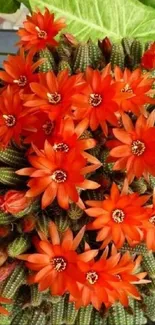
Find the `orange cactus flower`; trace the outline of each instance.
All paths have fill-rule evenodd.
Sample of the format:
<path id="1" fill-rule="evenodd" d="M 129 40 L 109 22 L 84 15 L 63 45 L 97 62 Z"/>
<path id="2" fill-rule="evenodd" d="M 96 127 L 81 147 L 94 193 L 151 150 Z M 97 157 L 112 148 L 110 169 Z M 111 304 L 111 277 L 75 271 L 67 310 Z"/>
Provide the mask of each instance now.
<path id="1" fill-rule="evenodd" d="M 137 116 L 141 114 L 146 114 L 146 111 L 144 105 L 147 104 L 153 104 L 155 103 L 155 99 L 154 99 L 150 97 L 154 92 L 155 91 L 151 89 L 154 82 L 154 78 L 150 78 L 150 74 L 148 73 L 144 74 L 141 69 L 138 68 L 132 72 L 128 69 L 126 68 L 123 73 L 123 71 L 117 66 L 114 71 L 115 80 L 119 82 L 122 82 L 122 86 L 120 89 L 120 95 L 118 92 L 119 97 L 117 100 L 118 105 L 119 103 L 119 108 L 120 112 L 126 111 L 127 112 L 131 111 L 132 112 Z M 125 93 L 128 94 L 128 98 L 121 97 L 121 93 L 124 96 Z"/>
<path id="2" fill-rule="evenodd" d="M 6 212 L 13 214 L 15 214 L 25 209 L 29 204 L 29 199 L 25 197 L 25 193 L 24 191 L 10 190 L 9 191 L 8 190 L 4 196 L 4 199 L 2 205 L 1 203 L 0 208 Z"/>
<path id="3" fill-rule="evenodd" d="M 32 16 L 27 16 L 27 20 L 23 23 L 24 27 L 25 28 L 20 28 L 18 32 L 16 33 L 18 34 L 20 38 L 20 42 L 18 44 L 19 46 L 24 47 L 25 50 L 29 50 L 34 52 L 35 53 L 40 50 L 44 49 L 47 46 L 54 46 L 58 45 L 58 42 L 54 39 L 60 30 L 66 26 L 65 21 L 63 18 L 56 20 L 54 20 L 54 14 L 51 14 L 47 8 L 46 8 L 44 13 L 43 14 L 39 11 L 37 12 L 33 12 Z"/>
<path id="4" fill-rule="evenodd" d="M 83 273 L 85 277 L 85 281 L 83 285 L 79 285 L 81 291 L 81 295 L 79 299 L 76 299 L 76 307 L 86 306 L 85 307 L 91 303 L 98 311 L 101 307 L 102 303 L 107 307 L 109 307 L 117 301 L 120 301 L 124 306 L 128 306 L 128 297 L 131 296 L 136 299 L 140 300 L 140 294 L 136 288 L 132 283 L 144 283 L 148 281 L 143 279 L 146 275 L 146 273 L 134 274 L 137 268 L 137 261 L 134 261 L 127 251 L 122 257 L 119 253 L 114 252 L 111 257 L 107 258 L 108 249 L 106 249 L 101 257 L 98 261 L 91 260 L 90 262 L 79 261 L 78 266 Z"/>
<path id="5" fill-rule="evenodd" d="M 146 207 L 148 213 L 148 217 L 147 220 L 144 221 L 142 228 L 144 232 L 144 239 L 146 243 L 148 250 L 150 250 L 155 251 L 155 189 L 154 187 L 153 194 L 153 204 L 150 206 Z"/>
<path id="6" fill-rule="evenodd" d="M 91 208 L 86 209 L 85 212 L 91 217 L 96 219 L 86 226 L 88 230 L 95 229 L 99 230 L 97 236 L 97 241 L 104 241 L 101 247 L 105 247 L 112 240 L 115 244 L 117 248 L 122 247 L 126 239 L 130 245 L 138 243 L 142 241 L 143 237 L 143 233 L 141 230 L 142 222 L 147 219 L 147 213 L 145 208 L 143 208 L 144 203 L 149 199 L 149 195 L 140 196 L 136 193 L 131 194 L 121 193 L 115 183 L 113 183 L 110 194 L 105 200 L 101 201 L 85 201 Z"/>
<path id="7" fill-rule="evenodd" d="M 82 156 L 92 163 L 96 163 L 100 164 L 99 160 L 85 151 L 94 147 L 95 147 L 96 143 L 95 139 L 89 138 L 80 139 L 81 136 L 87 128 L 88 126 L 88 120 L 84 119 L 79 123 L 75 126 L 73 120 L 70 118 L 66 118 L 65 120 L 61 120 L 60 126 L 59 127 L 56 131 L 54 135 L 52 141 L 54 151 L 58 151 L 66 153 L 70 152 L 72 150 L 77 152 L 78 153 L 82 154 Z"/>
<path id="8" fill-rule="evenodd" d="M 27 183 L 30 188 L 26 194 L 27 197 L 34 197 L 39 195 L 43 192 L 42 201 L 42 207 L 43 209 L 53 202 L 53 201 L 57 196 L 58 203 L 62 208 L 67 209 L 69 208 L 69 200 L 75 202 L 79 202 L 79 194 L 77 190 L 78 188 L 85 189 L 94 189 L 100 186 L 98 183 L 85 179 L 84 176 L 87 173 L 95 170 L 100 167 L 100 164 L 96 164 L 88 166 L 86 166 L 87 161 L 84 157 L 73 150 L 67 153 L 62 152 L 54 150 L 52 146 L 46 141 L 44 147 L 44 151 L 35 150 L 37 155 L 29 156 L 29 161 L 32 167 L 28 168 L 24 168 L 18 171 L 17 170 L 17 174 L 24 175 L 29 175 L 32 179 Z"/>
<path id="9" fill-rule="evenodd" d="M 122 170 L 126 169 L 128 181 L 131 183 L 136 175 L 138 179 L 143 175 L 148 181 L 149 177 L 149 174 L 155 176 L 155 129 L 154 125 L 155 119 L 155 111 L 153 111 L 147 119 L 142 115 L 138 118 L 135 127 L 134 126 L 131 120 L 125 113 L 122 117 L 123 125 L 125 130 L 117 128 L 113 130 L 114 136 L 119 140 L 119 144 L 120 145 L 116 146 L 116 140 L 108 141 L 111 148 L 113 144 L 113 148 L 110 152 L 110 156 L 115 158 L 117 160 L 114 165 L 114 170 Z"/>
<path id="10" fill-rule="evenodd" d="M 9 304 L 13 301 L 12 300 L 5 298 L 0 296 L 0 303 L 5 304 Z M 0 307 L 0 314 L 2 314 L 8 316 L 9 314 L 10 313 L 6 310 L 7 309 L 1 306 Z"/>
<path id="11" fill-rule="evenodd" d="M 151 44 L 147 51 L 145 51 L 142 57 L 141 62 L 142 67 L 146 69 L 151 70 L 155 68 L 155 42 L 152 44 Z"/>
<path id="12" fill-rule="evenodd" d="M 53 120 L 49 119 L 48 114 L 43 112 L 38 112 L 35 116 L 37 117 L 37 121 L 35 125 L 36 131 L 37 132 L 30 131 L 26 133 L 25 132 L 26 138 L 24 139 L 24 143 L 31 143 L 31 144 L 36 146 L 39 149 L 43 149 L 45 141 L 48 140 L 49 143 L 52 143 L 54 136 L 55 133 L 58 128 L 60 123 L 59 120 Z M 33 151 L 33 147 L 32 147 L 30 151 Z"/>
<path id="13" fill-rule="evenodd" d="M 12 139 L 16 142 L 20 144 L 20 137 L 23 135 L 25 130 L 34 130 L 35 123 L 36 121 L 36 117 L 29 114 L 29 111 L 23 107 L 23 104 L 18 92 L 14 92 L 14 89 L 9 85 L 5 91 L 1 94 L 0 99 L 0 136 L 1 146 L 2 146 L 6 147 Z"/>
<path id="14" fill-rule="evenodd" d="M 11 55 L 8 56 L 8 60 L 3 62 L 4 70 L 6 71 L 0 71 L 0 78 L 8 84 L 14 85 L 14 88 L 19 91 L 22 89 L 25 92 L 30 92 L 30 90 L 29 86 L 30 82 L 37 82 L 38 80 L 38 74 L 34 73 L 36 69 L 40 64 L 44 62 L 44 59 L 41 59 L 35 63 L 33 61 L 33 57 L 30 53 L 26 55 L 25 54 L 23 50 L 21 48 L 20 53 L 20 54 L 15 56 Z"/>
<path id="15" fill-rule="evenodd" d="M 74 112 L 73 114 L 75 119 L 80 120 L 86 117 L 88 118 L 89 124 L 90 127 L 93 131 L 97 129 L 100 124 L 105 134 L 109 133 L 108 132 L 106 122 L 107 121 L 114 125 L 117 125 L 117 119 L 115 113 L 119 108 L 115 100 L 116 95 L 119 91 L 120 94 L 120 85 L 122 88 L 122 85 L 119 81 L 118 83 L 114 82 L 112 77 L 110 73 L 110 67 L 108 64 L 101 74 L 98 70 L 94 70 L 88 67 L 85 74 L 85 78 L 87 83 L 87 88 L 85 87 L 80 93 L 73 95 L 73 108 Z"/>
<path id="16" fill-rule="evenodd" d="M 83 276 L 82 272 L 78 268 L 77 261 L 84 258 L 88 261 L 97 255 L 98 251 L 96 250 L 91 250 L 85 253 L 77 254 L 76 250 L 80 243 L 84 234 L 85 228 L 84 226 L 76 236 L 77 237 L 73 238 L 73 232 L 69 229 L 64 232 L 60 240 L 60 237 L 56 225 L 52 222 L 50 222 L 49 228 L 50 238 L 50 242 L 45 238 L 41 240 L 35 237 L 34 241 L 37 253 L 31 254 L 27 254 L 18 256 L 18 258 L 27 261 L 26 266 L 33 271 L 35 271 L 34 275 L 29 277 L 29 283 L 39 283 L 39 290 L 43 291 L 49 288 L 52 295 L 62 295 L 66 292 L 69 291 L 73 297 L 79 297 L 80 292 L 77 283 L 83 281 Z"/>
<path id="17" fill-rule="evenodd" d="M 39 109 L 43 111 L 48 113 L 51 120 L 55 120 L 58 118 L 70 113 L 72 103 L 71 100 L 72 96 L 76 91 L 76 87 L 78 87 L 78 83 L 81 84 L 79 77 L 73 76 L 69 76 L 67 69 L 59 72 L 57 76 L 51 70 L 45 74 L 39 74 L 39 83 L 31 83 L 30 87 L 34 95 L 33 99 L 31 94 L 29 97 L 28 95 L 24 105 L 30 108 L 35 111 Z"/>

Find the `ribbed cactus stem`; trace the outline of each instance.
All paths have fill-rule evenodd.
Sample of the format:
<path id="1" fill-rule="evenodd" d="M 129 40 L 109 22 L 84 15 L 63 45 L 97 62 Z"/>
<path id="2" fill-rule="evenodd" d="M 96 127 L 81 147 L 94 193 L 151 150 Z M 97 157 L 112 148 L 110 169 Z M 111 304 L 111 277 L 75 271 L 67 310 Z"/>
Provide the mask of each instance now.
<path id="1" fill-rule="evenodd" d="M 34 310 L 32 314 L 31 323 L 31 325 L 46 325 L 46 318 L 45 313 L 37 309 L 38 310 Z"/>
<path id="2" fill-rule="evenodd" d="M 131 56 L 133 60 L 133 67 L 135 68 L 140 64 L 143 50 L 143 46 L 141 42 L 138 40 L 133 40 L 131 47 Z"/>
<path id="3" fill-rule="evenodd" d="M 148 253 L 143 255 L 142 264 L 142 266 L 144 269 L 146 271 L 153 282 L 155 286 L 155 259 L 154 255 L 150 250 Z"/>
<path id="4" fill-rule="evenodd" d="M 125 56 L 123 48 L 121 44 L 113 44 L 112 49 L 110 60 L 112 67 L 113 69 L 115 66 L 119 66 L 122 70 L 124 68 L 125 60 Z"/>
<path id="5" fill-rule="evenodd" d="M 10 317 L 2 315 L 0 315 L 0 325 L 12 325 Z"/>
<path id="6" fill-rule="evenodd" d="M 147 320 L 144 316 L 143 310 L 140 308 L 139 302 L 135 300 L 134 303 L 134 325 L 143 325 L 147 323 Z"/>
<path id="7" fill-rule="evenodd" d="M 27 207 L 23 210 L 19 212 L 14 215 L 15 218 L 21 218 L 32 213 L 34 213 L 40 211 L 40 204 L 39 200 L 35 199 L 37 200 L 31 201 L 30 201 Z"/>
<path id="8" fill-rule="evenodd" d="M 69 207 L 69 210 L 67 212 L 68 217 L 73 220 L 76 220 L 82 217 L 83 213 L 83 211 L 79 206 L 78 208 L 77 204 L 73 203 L 71 203 Z"/>
<path id="9" fill-rule="evenodd" d="M 22 152 L 18 150 L 18 151 L 12 148 L 7 148 L 3 150 L 1 148 L 0 153 L 0 161 L 10 166 L 10 167 L 14 167 L 16 168 L 21 167 L 26 165 L 26 160 Z"/>
<path id="10" fill-rule="evenodd" d="M 13 187 L 18 185 L 22 183 L 24 179 L 23 177 L 16 174 L 16 169 L 15 169 L 11 167 L 0 167 L 0 183 L 5 184 L 3 185 L 13 186 Z"/>
<path id="11" fill-rule="evenodd" d="M 29 325 L 31 320 L 29 318 L 29 314 L 27 310 L 23 311 L 15 316 L 11 323 L 11 325 Z"/>
<path id="12" fill-rule="evenodd" d="M 126 242 L 120 250 L 120 251 L 124 252 L 128 251 L 132 254 L 143 255 L 147 254 L 148 252 L 147 248 L 145 244 L 136 245 L 135 247 L 130 247 Z"/>
<path id="13" fill-rule="evenodd" d="M 3 212 L 5 211 L 0 210 L 0 225 L 7 225 L 12 224 L 10 223 L 14 221 L 14 217 L 10 214 Z"/>
<path id="14" fill-rule="evenodd" d="M 155 320 L 155 294 L 151 294 L 148 296 L 143 296 L 143 300 L 145 307 L 145 314 L 150 320 L 154 322 Z"/>
<path id="15" fill-rule="evenodd" d="M 75 323 L 76 318 L 78 313 L 78 311 L 75 307 L 75 304 L 71 302 L 66 301 L 65 304 L 65 310 L 64 319 L 66 324 L 69 325 L 74 325 Z"/>
<path id="16" fill-rule="evenodd" d="M 107 162 L 107 159 L 109 155 L 109 151 L 105 149 L 106 150 L 104 150 L 101 152 L 99 160 L 100 160 L 103 166 L 103 172 L 109 174 L 110 172 L 110 175 L 113 171 L 113 169 L 114 163 L 111 163 Z"/>
<path id="17" fill-rule="evenodd" d="M 23 284 L 24 284 L 26 278 L 25 269 L 24 270 L 23 265 L 18 265 L 14 270 L 10 276 L 8 277 L 2 290 L 1 295 L 7 298 L 13 298 L 19 287 Z"/>
<path id="18" fill-rule="evenodd" d="M 40 306 L 41 303 L 43 299 L 43 295 L 38 289 L 38 285 L 31 285 L 30 290 L 31 296 L 31 300 L 30 304 L 34 307 Z"/>
<path id="19" fill-rule="evenodd" d="M 105 316 L 101 317 L 100 313 L 96 310 L 94 309 L 91 316 L 91 321 L 90 325 L 107 325 L 107 317 Z"/>
<path id="20" fill-rule="evenodd" d="M 124 51 L 126 55 L 130 55 L 132 42 L 133 42 L 133 39 L 127 38 L 123 38 L 122 41 L 122 45 L 124 49 Z"/>
<path id="21" fill-rule="evenodd" d="M 48 236 L 48 227 L 50 219 L 49 220 L 48 216 L 46 216 L 44 212 L 43 213 L 38 215 L 37 224 L 36 223 L 37 230 L 44 233 L 47 238 Z"/>
<path id="22" fill-rule="evenodd" d="M 81 307 L 79 311 L 78 316 L 76 320 L 76 323 L 74 324 L 79 325 L 89 325 L 91 321 L 91 317 L 93 309 L 93 306 L 91 305 L 86 306 L 88 307 Z"/>
<path id="23" fill-rule="evenodd" d="M 139 179 L 135 181 L 131 184 L 131 188 L 132 188 L 134 192 L 138 192 L 140 194 L 144 194 L 147 190 L 147 185 L 144 179 L 142 178 Z"/>
<path id="24" fill-rule="evenodd" d="M 75 72 L 81 72 L 85 71 L 88 66 L 90 66 L 89 49 L 88 45 L 89 44 L 86 43 L 78 45 L 77 49 L 76 50 L 74 59 L 73 70 Z"/>
<path id="25" fill-rule="evenodd" d="M 116 303 L 116 304 L 112 306 L 109 312 L 108 323 L 108 325 L 121 325 L 126 324 L 126 317 L 124 308 L 120 303 Z"/>
<path id="26" fill-rule="evenodd" d="M 55 223 L 57 226 L 59 232 L 63 232 L 67 230 L 69 226 L 69 220 L 68 216 L 66 216 L 61 214 L 55 218 L 54 219 Z"/>
<path id="27" fill-rule="evenodd" d="M 10 243 L 7 249 L 7 252 L 10 257 L 12 257 L 12 258 L 17 256 L 25 252 L 30 247 L 31 243 L 29 237 L 23 236 L 18 236 L 20 237 L 16 237 L 14 241 Z"/>
<path id="28" fill-rule="evenodd" d="M 63 296 L 60 301 L 57 303 L 52 305 L 51 318 L 51 324 L 59 325 L 63 324 L 64 317 L 65 303 L 65 299 Z"/>
<path id="29" fill-rule="evenodd" d="M 102 53 L 100 49 L 97 45 L 93 43 L 91 39 L 88 42 L 88 50 L 90 61 L 91 67 L 95 68 L 94 69 L 98 67 L 101 63 L 101 61 L 103 66 L 104 64 L 104 62 Z"/>
<path id="30" fill-rule="evenodd" d="M 39 52 L 39 57 L 42 58 L 46 59 L 46 61 L 39 66 L 39 72 L 43 72 L 43 73 L 53 70 L 55 71 L 56 69 L 56 65 L 53 55 L 49 49 L 47 48 L 44 49 Z"/>
<path id="31" fill-rule="evenodd" d="M 72 73 L 72 69 L 70 64 L 64 59 L 60 61 L 58 65 L 58 72 L 65 70 L 68 70 L 69 75 L 73 74 Z"/>

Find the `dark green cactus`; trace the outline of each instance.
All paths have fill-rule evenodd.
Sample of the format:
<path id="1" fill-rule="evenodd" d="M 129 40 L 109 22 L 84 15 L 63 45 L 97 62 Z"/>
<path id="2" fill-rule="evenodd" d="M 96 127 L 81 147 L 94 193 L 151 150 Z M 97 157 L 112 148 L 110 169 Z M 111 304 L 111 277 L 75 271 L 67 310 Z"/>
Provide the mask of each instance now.
<path id="1" fill-rule="evenodd" d="M 17 256 L 25 252 L 29 248 L 31 244 L 30 240 L 28 236 L 18 236 L 20 237 L 16 237 L 13 242 L 12 242 L 8 245 L 7 252 L 10 257 L 12 257 L 12 258 Z"/>
<path id="2" fill-rule="evenodd" d="M 36 307 L 40 306 L 41 302 L 42 304 L 43 299 L 43 295 L 38 289 L 38 285 L 34 284 L 35 285 L 31 285 L 30 289 L 31 299 L 31 303 L 30 301 L 31 306 Z"/>
<path id="3" fill-rule="evenodd" d="M 113 171 L 113 169 L 114 163 L 111 163 L 107 162 L 107 159 L 109 155 L 109 151 L 105 149 L 101 152 L 100 156 L 99 160 L 100 160 L 103 166 L 103 172 L 109 174 L 110 172 L 110 175 Z"/>
<path id="4" fill-rule="evenodd" d="M 24 178 L 16 174 L 16 169 L 15 169 L 11 167 L 0 167 L 0 183 L 5 184 L 3 185 L 13 186 L 11 187 L 17 186 L 23 183 L 24 179 Z"/>
<path id="5" fill-rule="evenodd" d="M 64 316 L 64 320 L 67 325 L 74 325 L 75 323 L 76 318 L 78 313 L 78 311 L 75 307 L 75 304 L 71 302 L 68 302 L 66 299 L 65 305 Z"/>
<path id="6" fill-rule="evenodd" d="M 112 68 L 116 67 L 114 66 L 118 66 L 122 69 L 124 68 L 125 62 L 125 54 L 123 48 L 121 44 L 113 44 L 112 49 L 110 60 Z"/>
<path id="7" fill-rule="evenodd" d="M 82 217 L 83 213 L 83 211 L 80 207 L 79 208 L 77 204 L 73 203 L 71 203 L 69 207 L 69 210 L 67 212 L 68 217 L 73 220 L 76 220 Z"/>
<path id="8" fill-rule="evenodd" d="M 136 68 L 140 64 L 143 51 L 143 47 L 142 43 L 138 40 L 133 40 L 131 47 L 131 55 L 133 63 L 133 68 Z"/>
<path id="9" fill-rule="evenodd" d="M 38 309 L 35 309 L 32 313 L 31 321 L 31 325 L 46 325 L 46 317 L 45 313 Z"/>
<path id="10" fill-rule="evenodd" d="M 88 305 L 87 307 L 81 307 L 79 310 L 77 318 L 75 324 L 78 325 L 89 325 L 91 321 L 91 318 L 93 309 L 92 305 Z"/>
<path id="11" fill-rule="evenodd" d="M 89 48 L 87 43 L 85 43 L 78 45 L 78 46 L 75 52 L 74 58 L 73 71 L 76 72 L 81 72 L 85 71 L 88 66 L 90 66 L 90 65 Z"/>
<path id="12" fill-rule="evenodd" d="M 55 60 L 51 51 L 47 48 L 44 49 L 39 52 L 39 57 L 42 58 L 46 59 L 46 61 L 39 66 L 39 72 L 43 72 L 44 73 L 50 71 L 56 71 L 56 65 Z"/>
<path id="13" fill-rule="evenodd" d="M 13 148 L 8 147 L 3 150 L 1 148 L 0 153 L 0 161 L 4 163 L 5 164 L 9 165 L 11 167 L 17 168 L 21 167 L 20 168 L 26 165 L 26 160 L 24 156 L 24 152 L 17 150 Z"/>
<path id="14" fill-rule="evenodd" d="M 4 211 L 0 210 L 0 225 L 8 225 L 12 223 L 15 219 L 14 218 L 11 214 L 5 213 Z"/>
<path id="15" fill-rule="evenodd" d="M 58 65 L 58 72 L 65 70 L 68 70 L 69 75 L 73 74 L 72 73 L 72 69 L 70 65 L 67 61 L 64 60 L 66 59 L 62 60 L 61 60 Z"/>
<path id="16" fill-rule="evenodd" d="M 10 298 L 12 299 L 20 286 L 23 284 L 24 284 L 26 277 L 25 270 L 23 266 L 24 265 L 17 265 L 13 272 L 11 274 L 5 281 L 1 294 L 1 296 L 3 296 L 10 299 Z"/>
<path id="17" fill-rule="evenodd" d="M 138 192 L 140 194 L 144 194 L 147 190 L 147 185 L 144 179 L 143 178 L 139 178 L 141 179 L 138 179 L 131 184 L 131 187 L 134 192 Z"/>
<path id="18" fill-rule="evenodd" d="M 61 299 L 58 303 L 54 303 L 52 306 L 51 317 L 51 324 L 59 325 L 63 324 L 64 319 L 64 315 L 65 301 L 65 297 L 61 297 Z"/>

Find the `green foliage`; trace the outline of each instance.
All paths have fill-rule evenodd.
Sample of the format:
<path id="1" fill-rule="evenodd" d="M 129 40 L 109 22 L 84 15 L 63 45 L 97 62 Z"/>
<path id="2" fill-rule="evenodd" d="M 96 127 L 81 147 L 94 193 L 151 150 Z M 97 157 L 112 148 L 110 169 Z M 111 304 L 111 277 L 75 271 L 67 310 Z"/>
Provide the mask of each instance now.
<path id="1" fill-rule="evenodd" d="M 145 6 L 137 0 L 99 0 L 85 0 L 87 1 L 79 0 L 69 0 L 65 1 L 59 0 L 29 0 L 31 6 L 34 11 L 37 7 L 43 11 L 46 6 L 50 11 L 55 13 L 57 17 L 65 17 L 67 22 L 67 31 L 71 32 L 76 37 L 81 40 L 88 40 L 89 36 L 93 40 L 102 39 L 106 36 L 110 37 L 114 41 L 118 41 L 125 37 L 137 38 L 143 41 L 151 40 L 155 38 L 155 32 L 154 28 L 155 24 L 155 9 Z"/>
<path id="2" fill-rule="evenodd" d="M 12 13 L 16 12 L 16 10 L 20 7 L 20 3 L 16 0 L 11 0 L 5 1 L 7 0 L 1 0 L 0 5 L 0 13 Z"/>
<path id="3" fill-rule="evenodd" d="M 138 0 L 145 5 L 155 8 L 155 1 L 153 0 Z"/>

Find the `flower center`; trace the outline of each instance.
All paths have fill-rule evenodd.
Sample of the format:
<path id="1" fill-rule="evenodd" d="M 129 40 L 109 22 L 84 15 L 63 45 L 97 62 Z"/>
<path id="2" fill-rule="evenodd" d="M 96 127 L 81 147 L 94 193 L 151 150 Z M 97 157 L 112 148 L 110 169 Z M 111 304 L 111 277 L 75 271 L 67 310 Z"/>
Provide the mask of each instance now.
<path id="1" fill-rule="evenodd" d="M 4 121 L 5 119 L 5 123 L 8 127 L 12 127 L 16 124 L 16 120 L 15 116 L 11 115 L 3 115 Z"/>
<path id="2" fill-rule="evenodd" d="M 44 130 L 45 135 L 50 135 L 51 134 L 53 130 L 55 125 L 54 122 L 53 122 L 49 120 L 47 120 L 42 126 L 43 132 Z"/>
<path id="3" fill-rule="evenodd" d="M 52 180 L 58 183 L 62 183 L 66 181 L 67 177 L 66 171 L 65 173 L 63 170 L 56 170 L 56 172 L 55 170 L 51 176 Z"/>
<path id="4" fill-rule="evenodd" d="M 68 152 L 69 150 L 69 146 L 67 144 L 63 143 L 56 143 L 58 144 L 54 144 L 53 148 L 57 153 L 59 151 L 64 152 Z"/>
<path id="5" fill-rule="evenodd" d="M 42 39 L 46 39 L 47 37 L 47 32 L 43 30 L 39 30 L 41 29 L 37 26 L 36 25 L 36 29 L 38 33 L 38 38 Z"/>
<path id="6" fill-rule="evenodd" d="M 54 105 L 59 103 L 61 100 L 61 94 L 60 94 L 56 92 L 52 93 L 47 93 L 47 96 L 49 103 L 54 104 Z"/>
<path id="7" fill-rule="evenodd" d="M 139 140 L 136 140 L 132 142 L 131 150 L 134 155 L 139 156 L 143 154 L 146 148 L 144 143 Z"/>
<path id="8" fill-rule="evenodd" d="M 89 99 L 89 101 L 90 105 L 96 107 L 100 105 L 102 101 L 102 96 L 99 94 L 93 93 L 95 94 L 90 94 Z"/>
<path id="9" fill-rule="evenodd" d="M 115 210 L 113 210 L 112 215 L 113 220 L 117 223 L 122 223 L 124 221 L 125 215 L 123 211 L 124 210 L 117 209 Z"/>
<path id="10" fill-rule="evenodd" d="M 129 84 L 125 84 L 127 85 L 121 89 L 121 92 L 133 93 L 133 91 L 131 87 L 130 88 Z"/>
<path id="11" fill-rule="evenodd" d="M 26 76 L 21 75 L 19 78 L 20 79 L 15 79 L 13 82 L 18 84 L 20 87 L 24 87 L 27 83 L 27 79 Z"/>
<path id="12" fill-rule="evenodd" d="M 67 266 L 67 263 L 65 259 L 61 257 L 56 257 L 52 259 L 52 264 L 54 268 L 57 272 L 61 272 L 65 270 Z"/>
<path id="13" fill-rule="evenodd" d="M 87 281 L 91 284 L 95 284 L 97 282 L 98 278 L 99 278 L 97 273 L 94 271 L 89 271 L 88 273 L 87 271 L 86 277 Z"/>
<path id="14" fill-rule="evenodd" d="M 153 216 L 149 218 L 149 222 L 154 225 L 155 225 L 155 215 L 153 215 Z"/>

